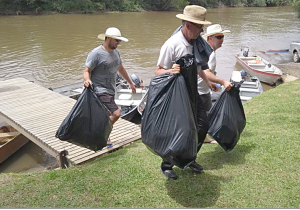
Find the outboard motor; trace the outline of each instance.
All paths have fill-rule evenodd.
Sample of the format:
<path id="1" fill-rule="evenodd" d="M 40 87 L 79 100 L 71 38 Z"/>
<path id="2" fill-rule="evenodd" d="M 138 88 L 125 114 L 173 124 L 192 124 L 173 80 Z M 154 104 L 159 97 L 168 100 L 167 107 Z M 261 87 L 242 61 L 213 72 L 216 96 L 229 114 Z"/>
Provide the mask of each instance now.
<path id="1" fill-rule="evenodd" d="M 243 51 L 243 56 L 246 57 L 248 57 L 249 49 L 249 47 L 243 46 L 241 48 L 242 53 Z"/>
<path id="2" fill-rule="evenodd" d="M 244 69 L 240 70 L 240 71 L 242 78 L 245 78 L 247 75 L 247 71 Z"/>
<path id="3" fill-rule="evenodd" d="M 140 87 L 141 83 L 140 79 L 138 78 L 139 77 L 134 74 L 131 74 L 130 77 L 136 87 Z"/>

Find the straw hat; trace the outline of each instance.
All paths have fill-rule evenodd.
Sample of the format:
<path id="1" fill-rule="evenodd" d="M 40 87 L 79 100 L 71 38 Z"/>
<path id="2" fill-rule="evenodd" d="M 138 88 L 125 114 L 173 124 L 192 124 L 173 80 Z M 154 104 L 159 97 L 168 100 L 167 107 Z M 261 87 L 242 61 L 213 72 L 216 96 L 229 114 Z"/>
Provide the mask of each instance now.
<path id="1" fill-rule="evenodd" d="M 198 24 L 204 25 L 208 25 L 212 23 L 210 22 L 205 20 L 206 16 L 206 12 L 207 10 L 203 7 L 196 5 L 189 5 L 185 7 L 183 11 L 183 14 L 177 14 L 176 17 L 183 20 L 191 22 Z"/>
<path id="2" fill-rule="evenodd" d="M 120 30 L 114 27 L 111 27 L 107 29 L 105 33 L 106 34 L 99 34 L 98 37 L 99 39 L 104 40 L 105 40 L 105 37 L 109 37 L 114 39 L 121 40 L 127 42 L 128 42 L 128 39 L 124 37 L 121 36 L 121 34 Z"/>
<path id="3" fill-rule="evenodd" d="M 207 29 L 207 33 L 203 35 L 203 38 L 208 39 L 206 38 L 215 34 L 223 34 L 228 33 L 231 31 L 229 30 L 222 30 L 221 26 L 218 24 L 213 24 L 215 25 L 208 26 Z"/>

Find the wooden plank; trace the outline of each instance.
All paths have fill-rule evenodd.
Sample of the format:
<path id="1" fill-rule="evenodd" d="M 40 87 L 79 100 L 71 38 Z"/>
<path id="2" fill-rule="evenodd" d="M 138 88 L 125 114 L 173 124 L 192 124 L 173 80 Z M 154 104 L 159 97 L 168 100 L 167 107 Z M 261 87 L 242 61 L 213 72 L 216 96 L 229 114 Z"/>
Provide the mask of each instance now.
<path id="1" fill-rule="evenodd" d="M 36 144 L 42 148 L 51 155 L 59 159 L 59 155 L 61 151 L 66 150 L 70 153 L 67 157 L 71 163 L 80 163 L 105 153 L 111 151 L 140 138 L 140 127 L 123 119 L 119 119 L 114 125 L 110 138 L 115 147 L 107 149 L 107 148 L 97 152 L 55 138 L 55 133 L 76 102 L 75 100 L 58 94 L 36 84 L 31 83 L 24 79 L 17 78 L 12 80 L 0 81 L 0 117 L 14 127 L 21 133 Z"/>
<path id="2" fill-rule="evenodd" d="M 68 158 L 69 158 L 73 160 L 78 160 L 76 159 L 80 158 L 84 156 L 85 158 L 86 154 L 90 154 L 93 155 L 91 154 L 95 152 L 87 152 L 87 153 L 82 155 L 72 154 L 70 150 L 69 156 L 68 154 Z M 105 149 L 110 150 L 114 148 L 115 149 L 119 147 L 119 145 L 123 145 L 124 142 L 127 142 L 127 140 L 123 141 L 117 142 L 113 142 L 114 145 L 113 148 L 107 148 Z M 127 135 L 127 138 L 131 139 L 131 138 L 136 140 L 139 139 L 139 138 L 134 135 Z"/>
<path id="3" fill-rule="evenodd" d="M 131 138 L 133 139 L 128 139 L 121 144 L 116 145 L 116 148 L 108 148 L 105 152 L 104 150 L 98 153 L 77 159 L 72 159 L 72 163 L 78 165 L 76 164 L 81 164 L 89 160 L 93 159 L 102 155 L 109 152 L 117 149 L 121 147 L 131 143 L 140 139 Z"/>

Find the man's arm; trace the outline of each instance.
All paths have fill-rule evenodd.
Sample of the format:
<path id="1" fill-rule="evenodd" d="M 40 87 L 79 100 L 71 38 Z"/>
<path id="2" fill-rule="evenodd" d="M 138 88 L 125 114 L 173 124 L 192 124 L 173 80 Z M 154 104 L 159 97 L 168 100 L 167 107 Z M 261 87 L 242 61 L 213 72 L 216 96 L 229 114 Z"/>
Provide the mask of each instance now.
<path id="1" fill-rule="evenodd" d="M 178 64 L 173 64 L 172 68 L 168 70 L 163 68 L 164 67 L 158 66 L 157 67 L 157 68 L 155 72 L 155 76 L 158 75 L 165 73 L 178 74 L 180 73 L 180 65 Z"/>
<path id="2" fill-rule="evenodd" d="M 210 70 L 211 69 L 207 69 L 203 71 L 205 72 L 207 78 L 212 82 L 218 83 L 223 85 L 225 89 L 229 91 L 231 89 L 232 85 L 233 84 L 229 81 L 224 80 L 215 76 Z"/>
<path id="3" fill-rule="evenodd" d="M 199 75 L 207 84 L 209 88 L 213 91 L 217 91 L 218 89 L 218 88 L 215 83 L 211 82 L 207 77 L 204 71 L 206 70 L 200 70 L 198 74 L 199 74 Z M 208 70 L 210 71 L 209 68 Z"/>
<path id="4" fill-rule="evenodd" d="M 136 89 L 126 70 L 125 69 L 121 63 L 118 70 L 122 77 L 127 81 L 130 86 L 131 90 L 132 88 L 132 93 L 136 93 Z"/>
<path id="5" fill-rule="evenodd" d="M 83 74 L 84 83 L 84 87 L 90 87 L 88 86 L 93 84 L 91 80 L 90 81 L 91 69 L 86 66 L 85 67 Z"/>

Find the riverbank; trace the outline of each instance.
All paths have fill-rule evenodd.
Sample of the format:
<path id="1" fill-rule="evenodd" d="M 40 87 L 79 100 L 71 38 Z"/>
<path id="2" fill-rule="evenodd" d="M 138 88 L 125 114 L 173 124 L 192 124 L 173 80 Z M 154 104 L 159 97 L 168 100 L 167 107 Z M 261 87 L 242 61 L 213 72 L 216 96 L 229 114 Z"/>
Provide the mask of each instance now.
<path id="1" fill-rule="evenodd" d="M 283 81 L 286 82 L 292 81 L 297 79 L 300 78 L 300 63 L 288 62 L 290 63 L 274 64 L 274 65 L 280 69 L 281 69 L 284 74 L 282 77 Z"/>
<path id="2" fill-rule="evenodd" d="M 179 176 L 178 180 L 166 180 L 159 170 L 161 159 L 148 150 L 144 144 L 140 141 L 117 151 L 100 157 L 93 161 L 66 169 L 35 173 L 21 174 L 0 174 L 0 207 L 5 208 L 299 208 L 300 174 L 300 164 L 298 160 L 299 142 L 300 97 L 300 80 L 282 84 L 261 94 L 244 104 L 244 108 L 247 121 L 246 126 L 237 145 L 231 152 L 227 153 L 218 145 L 204 144 L 197 156 L 197 161 L 204 167 L 204 173 L 194 174 L 189 170 L 182 170 L 176 167 L 174 169 Z"/>
<path id="3" fill-rule="evenodd" d="M 179 11 L 189 4 L 193 4 L 200 5 L 208 9 L 211 8 L 240 7 L 275 7 L 292 5 L 293 4 L 292 0 L 278 2 L 274 1 L 262 1 L 250 0 L 246 1 L 238 0 L 232 2 L 225 0 L 214 1 L 202 0 L 186 1 L 188 0 L 175 0 L 171 1 L 167 0 L 154 1 L 144 0 L 123 0 L 121 1 L 117 0 L 105 1 L 83 0 L 75 0 L 71 1 L 67 0 L 62 0 L 58 1 L 48 0 L 39 1 L 35 0 L 27 1 L 29 0 L 20 0 L 16 2 L 8 1 L 0 2 L 0 15 L 33 15 L 50 14 L 53 12 L 61 13 L 86 14 L 106 12 L 112 11 L 123 12 L 157 11 Z"/>

